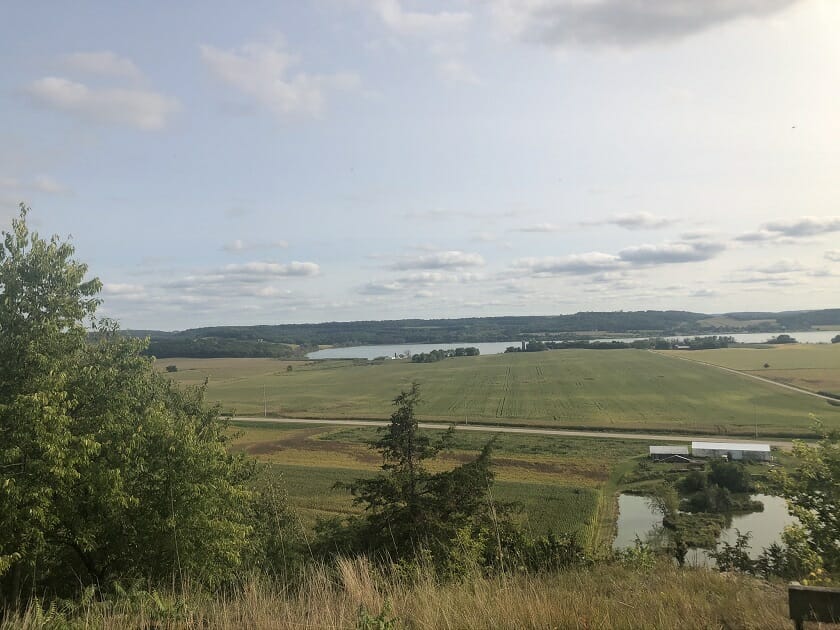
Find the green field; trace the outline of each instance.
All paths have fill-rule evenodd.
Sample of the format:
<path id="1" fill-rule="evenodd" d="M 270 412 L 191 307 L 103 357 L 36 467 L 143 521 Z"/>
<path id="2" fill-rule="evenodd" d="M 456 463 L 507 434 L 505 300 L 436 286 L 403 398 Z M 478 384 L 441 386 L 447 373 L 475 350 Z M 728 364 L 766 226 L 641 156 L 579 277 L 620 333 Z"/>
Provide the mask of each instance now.
<path id="1" fill-rule="evenodd" d="M 414 379 L 420 384 L 424 402 L 418 413 L 423 420 L 574 428 L 591 427 L 609 429 L 671 431 L 739 435 L 793 435 L 809 433 L 809 414 L 818 414 L 829 426 L 840 426 L 840 408 L 818 399 L 709 367 L 641 350 L 600 351 L 588 350 L 556 351 L 456 358 L 426 365 L 397 360 L 371 364 L 348 361 L 302 362 L 292 363 L 268 359 L 165 359 L 159 365 L 176 365 L 179 371 L 171 375 L 178 382 L 197 384 L 208 378 L 207 399 L 238 415 L 269 414 L 288 417 L 329 418 L 386 418 L 391 414 L 390 400 Z M 773 349 L 766 351 L 782 357 L 787 349 Z M 830 366 L 831 357 L 821 357 Z"/>
<path id="2" fill-rule="evenodd" d="M 743 347 L 710 350 L 688 351 L 668 351 L 663 353 L 731 368 L 811 391 L 840 393 L 840 344 L 792 344 L 788 345 L 765 346 L 753 348 Z"/>
<path id="3" fill-rule="evenodd" d="M 615 470 L 635 461 L 647 451 L 645 443 L 639 441 L 505 435 L 497 439 L 494 460 L 496 479 L 493 495 L 495 501 L 518 504 L 517 518 L 535 535 L 550 531 L 574 533 L 589 544 L 611 539 L 615 516 L 610 513 L 601 518 L 603 508 L 613 503 L 614 488 L 610 481 Z M 376 437 L 376 430 L 369 428 L 337 428 L 325 426 L 260 425 L 237 422 L 233 449 L 253 455 L 269 466 L 268 474 L 280 479 L 304 527 L 311 530 L 318 518 L 327 518 L 356 511 L 347 492 L 333 489 L 335 481 L 345 481 L 374 474 L 380 464 L 377 453 L 367 448 L 367 442 Z M 488 435 L 456 433 L 447 449 L 428 464 L 431 470 L 447 469 L 474 458 L 488 439 Z"/>

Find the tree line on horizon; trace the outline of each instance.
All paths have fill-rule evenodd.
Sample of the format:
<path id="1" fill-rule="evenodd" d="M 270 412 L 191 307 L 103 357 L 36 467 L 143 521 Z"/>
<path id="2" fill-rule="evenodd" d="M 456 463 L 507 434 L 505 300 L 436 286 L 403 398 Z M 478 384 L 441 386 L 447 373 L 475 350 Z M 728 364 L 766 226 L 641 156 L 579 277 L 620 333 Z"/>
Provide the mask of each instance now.
<path id="1" fill-rule="evenodd" d="M 583 312 L 570 315 L 467 318 L 423 320 L 419 319 L 240 326 L 222 326 L 198 328 L 172 332 L 148 330 L 123 330 L 120 335 L 150 339 L 146 353 L 159 358 L 182 357 L 206 358 L 215 357 L 248 357 L 301 358 L 320 346 L 393 345 L 428 343 L 501 342 L 515 340 L 527 340 L 570 344 L 589 341 L 605 333 L 652 337 L 676 337 L 713 336 L 733 332 L 732 326 L 700 324 L 714 316 L 682 311 L 618 311 L 614 312 Z M 725 316 L 738 321 L 761 321 L 766 323 L 740 326 L 738 332 L 779 332 L 807 329 L 813 326 L 840 326 L 840 308 L 813 311 L 773 313 L 732 313 Z"/>

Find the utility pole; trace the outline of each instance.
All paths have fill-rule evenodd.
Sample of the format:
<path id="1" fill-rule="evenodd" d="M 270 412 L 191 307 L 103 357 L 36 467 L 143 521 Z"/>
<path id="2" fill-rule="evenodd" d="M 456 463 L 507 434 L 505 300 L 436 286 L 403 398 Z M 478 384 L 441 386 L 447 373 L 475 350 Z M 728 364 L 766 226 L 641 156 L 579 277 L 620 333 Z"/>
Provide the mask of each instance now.
<path id="1" fill-rule="evenodd" d="M 264 384 L 264 417 L 267 417 L 267 402 L 266 391 L 266 387 Z"/>

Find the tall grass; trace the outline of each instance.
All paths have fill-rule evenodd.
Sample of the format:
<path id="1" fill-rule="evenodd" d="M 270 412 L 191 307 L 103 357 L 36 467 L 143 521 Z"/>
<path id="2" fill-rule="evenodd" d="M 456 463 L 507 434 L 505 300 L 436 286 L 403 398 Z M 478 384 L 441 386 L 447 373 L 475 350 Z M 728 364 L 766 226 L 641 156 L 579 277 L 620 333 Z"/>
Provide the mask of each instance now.
<path id="1" fill-rule="evenodd" d="M 290 589 L 266 579 L 250 578 L 229 593 L 213 596 L 187 587 L 181 595 L 155 593 L 125 594 L 110 602 L 90 602 L 63 611 L 60 606 L 45 610 L 35 602 L 19 615 L 8 617 L 0 624 L 1 630 L 51 627 L 138 628 L 352 628 L 482 629 L 487 628 L 733 628 L 756 629 L 789 628 L 784 587 L 741 576 L 722 574 L 702 569 L 678 569 L 666 563 L 645 569 L 634 569 L 615 564 L 604 564 L 552 574 L 492 576 L 473 575 L 460 581 L 441 583 L 430 569 L 421 567 L 379 569 L 363 558 L 339 560 L 335 566 L 310 565 Z"/>

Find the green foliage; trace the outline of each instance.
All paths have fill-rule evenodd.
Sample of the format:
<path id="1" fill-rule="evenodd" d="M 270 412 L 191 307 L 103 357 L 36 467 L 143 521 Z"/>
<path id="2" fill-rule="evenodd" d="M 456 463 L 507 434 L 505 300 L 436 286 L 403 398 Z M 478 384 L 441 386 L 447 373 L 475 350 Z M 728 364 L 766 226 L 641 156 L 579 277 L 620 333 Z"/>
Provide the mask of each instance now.
<path id="1" fill-rule="evenodd" d="M 523 567 L 531 572 L 550 571 L 556 571 L 573 566 L 589 564 L 590 560 L 584 548 L 574 534 L 568 535 L 558 535 L 550 531 L 547 535 L 534 538 L 521 536 L 516 545 L 511 545 L 508 551 L 508 557 L 512 558 L 511 562 L 514 566 Z"/>
<path id="2" fill-rule="evenodd" d="M 691 495 L 683 502 L 683 506 L 686 511 L 694 512 L 730 513 L 733 509 L 734 505 L 732 494 L 728 489 L 715 484 L 712 484 L 697 492 Z"/>
<path id="3" fill-rule="evenodd" d="M 716 560 L 719 570 L 723 572 L 735 571 L 746 572 L 752 572 L 754 568 L 754 563 L 749 554 L 749 540 L 751 536 L 751 532 L 743 533 L 736 529 L 736 540 L 734 545 L 722 540 L 720 548 L 709 553 Z"/>
<path id="4" fill-rule="evenodd" d="M 708 476 L 705 471 L 697 470 L 691 470 L 680 480 L 680 490 L 684 493 L 691 493 L 704 490 L 708 484 Z"/>
<path id="5" fill-rule="evenodd" d="M 207 584 L 220 584 L 257 556 L 254 520 L 264 513 L 249 483 L 256 471 L 254 464 L 228 452 L 228 424 L 204 404 L 203 389 L 181 390 L 153 368 L 151 360 L 142 355 L 146 342 L 119 336 L 115 323 L 93 321 L 100 282 L 84 279 L 88 268 L 72 259 L 73 247 L 55 238 L 45 241 L 27 228 L 25 207 L 0 246 L 0 497 L 0 598 L 17 603 L 22 592 L 50 591 L 59 594 L 91 583 L 105 587 L 117 579 L 190 577 Z M 94 329 L 89 342 L 85 321 Z"/>
<path id="6" fill-rule="evenodd" d="M 325 549 L 386 554 L 395 560 L 412 557 L 422 549 L 429 550 L 437 564 L 445 563 L 453 548 L 463 541 L 465 528 L 476 532 L 502 519 L 501 506 L 494 505 L 489 494 L 494 479 L 491 467 L 492 442 L 487 444 L 475 460 L 443 472 L 431 473 L 424 467 L 424 461 L 436 455 L 444 443 L 435 443 L 419 430 L 415 409 L 420 399 L 417 383 L 394 399 L 395 410 L 381 437 L 370 445 L 383 456 L 382 473 L 374 477 L 358 479 L 348 484 L 338 484 L 349 490 L 354 498 L 354 504 L 363 508 L 365 516 L 351 518 L 341 522 L 332 521 L 320 525 L 321 547 Z"/>
<path id="7" fill-rule="evenodd" d="M 710 465 L 710 470 L 708 474 L 708 480 L 710 484 L 715 484 L 732 492 L 737 493 L 742 493 L 751 492 L 754 488 L 752 480 L 748 470 L 742 463 L 736 462 L 729 462 L 721 459 L 719 460 L 713 460 Z"/>
<path id="8" fill-rule="evenodd" d="M 794 442 L 793 452 L 798 462 L 793 473 L 779 473 L 783 496 L 787 499 L 790 512 L 799 519 L 808 544 L 819 556 L 828 572 L 835 575 L 840 574 L 840 540 L 837 535 L 840 530 L 840 432 L 824 430 L 818 425 L 823 437 L 814 447 L 799 441 Z"/>
<path id="9" fill-rule="evenodd" d="M 776 336 L 769 339 L 766 343 L 774 345 L 793 344 L 798 343 L 797 340 L 790 335 L 786 334 L 780 334 Z"/>
<path id="10" fill-rule="evenodd" d="M 390 603 L 386 600 L 382 610 L 376 615 L 371 615 L 363 605 L 359 608 L 356 625 L 356 630 L 396 630 L 399 626 L 399 619 L 396 617 L 391 617 L 391 608 Z"/>
<path id="11" fill-rule="evenodd" d="M 412 362 L 417 363 L 433 363 L 447 358 L 469 356 L 479 356 L 480 352 L 478 348 L 474 347 L 458 347 L 453 350 L 449 349 L 439 349 L 431 350 L 429 353 L 423 352 L 411 355 Z"/>
<path id="12" fill-rule="evenodd" d="M 769 547 L 764 549 L 754 564 L 754 572 L 766 577 L 777 576 L 789 580 L 796 580 L 805 581 L 811 576 L 819 575 L 823 572 L 822 562 L 817 553 L 809 546 L 806 531 L 799 526 L 793 525 L 785 528 L 782 534 L 782 544 L 773 543 Z"/>
<path id="13" fill-rule="evenodd" d="M 679 496 L 674 486 L 668 483 L 663 483 L 655 489 L 655 491 L 648 499 L 652 509 L 658 512 L 665 518 L 673 516 L 677 514 L 679 510 Z"/>
<path id="14" fill-rule="evenodd" d="M 167 365 L 165 369 L 167 373 L 174 373 L 178 371 L 178 370 L 177 366 L 173 364 L 174 365 Z"/>
<path id="15" fill-rule="evenodd" d="M 288 344 L 267 342 L 258 340 L 220 338 L 216 337 L 184 338 L 170 336 L 160 337 L 155 332 L 144 354 L 161 358 L 187 357 L 196 358 L 223 357 L 258 357 L 295 359 L 304 357 L 305 353 L 302 349 Z"/>
<path id="16" fill-rule="evenodd" d="M 648 543 L 636 536 L 633 546 L 616 551 L 616 558 L 622 565 L 635 571 L 643 571 L 652 569 L 656 564 L 658 555 L 655 549 Z"/>

